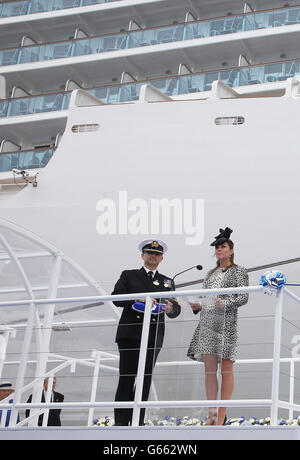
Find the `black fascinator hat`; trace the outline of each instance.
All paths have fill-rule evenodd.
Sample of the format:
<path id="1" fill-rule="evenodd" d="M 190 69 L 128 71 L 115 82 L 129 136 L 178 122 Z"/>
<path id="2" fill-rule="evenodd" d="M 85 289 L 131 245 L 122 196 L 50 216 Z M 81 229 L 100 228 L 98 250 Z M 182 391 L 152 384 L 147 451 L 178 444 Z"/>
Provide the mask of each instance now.
<path id="1" fill-rule="evenodd" d="M 224 228 L 226 229 L 219 229 L 220 234 L 216 236 L 215 239 L 216 240 L 211 243 L 211 246 L 216 246 L 220 244 L 222 244 L 228 241 L 233 230 L 232 230 L 228 227 Z"/>

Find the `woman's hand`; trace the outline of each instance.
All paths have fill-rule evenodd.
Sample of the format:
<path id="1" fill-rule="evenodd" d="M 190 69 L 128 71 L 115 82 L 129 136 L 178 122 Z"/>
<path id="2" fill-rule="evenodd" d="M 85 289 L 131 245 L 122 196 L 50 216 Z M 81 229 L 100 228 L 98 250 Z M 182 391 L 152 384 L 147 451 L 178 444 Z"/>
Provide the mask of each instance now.
<path id="1" fill-rule="evenodd" d="M 191 307 L 193 311 L 198 311 L 201 307 L 200 303 L 193 303 L 189 302 Z"/>
<path id="2" fill-rule="evenodd" d="M 224 307 L 225 304 L 223 300 L 219 297 L 213 297 L 213 301 L 214 301 L 216 306 L 219 307 Z"/>

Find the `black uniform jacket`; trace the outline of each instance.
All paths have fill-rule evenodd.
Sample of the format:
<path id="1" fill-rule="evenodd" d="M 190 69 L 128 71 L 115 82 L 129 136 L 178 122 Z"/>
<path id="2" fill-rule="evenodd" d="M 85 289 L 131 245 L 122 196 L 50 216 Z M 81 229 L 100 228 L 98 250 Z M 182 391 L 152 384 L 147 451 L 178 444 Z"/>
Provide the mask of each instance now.
<path id="1" fill-rule="evenodd" d="M 149 278 L 145 269 L 142 267 L 141 269 L 129 270 L 123 271 L 113 290 L 112 295 L 136 293 L 155 292 L 169 291 L 174 289 L 172 280 L 168 277 L 157 272 L 153 279 Z M 131 308 L 134 301 L 118 301 L 113 303 L 118 307 L 123 307 L 123 311 L 119 323 L 116 336 L 116 343 L 122 340 L 140 342 L 142 331 L 143 318 L 144 314 L 136 311 Z M 151 322 L 148 346 L 153 346 L 161 348 L 163 342 L 165 326 L 165 313 L 155 314 L 151 314 Z M 173 304 L 173 311 L 167 314 L 168 317 L 175 318 L 180 314 L 180 306 L 174 299 L 169 299 Z M 162 298 L 161 303 L 166 301 Z M 161 299 L 155 299 L 158 301 Z"/>
<path id="2" fill-rule="evenodd" d="M 61 409 L 50 409 L 49 411 L 48 422 L 48 426 L 61 426 L 61 422 L 60 417 Z M 60 393 L 54 391 L 53 394 L 53 402 L 63 402 L 64 400 L 64 395 Z M 43 422 L 43 415 L 40 415 L 38 421 L 38 426 L 42 426 Z M 44 392 L 42 392 L 41 402 L 45 402 Z M 25 413 L 27 418 L 30 414 L 30 409 L 27 409 Z M 32 395 L 30 395 L 27 401 L 29 404 L 32 400 Z"/>

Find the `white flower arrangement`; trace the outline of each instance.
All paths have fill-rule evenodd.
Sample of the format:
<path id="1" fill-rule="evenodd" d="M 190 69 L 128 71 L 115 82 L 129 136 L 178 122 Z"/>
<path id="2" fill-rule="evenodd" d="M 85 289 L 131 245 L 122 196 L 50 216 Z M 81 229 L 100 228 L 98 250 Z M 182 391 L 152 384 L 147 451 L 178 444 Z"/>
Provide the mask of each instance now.
<path id="1" fill-rule="evenodd" d="M 109 427 L 114 425 L 114 421 L 112 417 L 105 416 L 105 417 L 97 419 L 96 418 L 93 422 L 93 426 L 104 427 Z"/>
<path id="2" fill-rule="evenodd" d="M 270 417 L 262 418 L 263 419 L 251 418 L 247 420 L 244 416 L 239 418 L 232 418 L 227 420 L 225 425 L 230 426 L 242 426 L 240 425 L 247 426 L 270 426 L 271 420 L 270 422 Z M 280 426 L 300 426 L 300 416 L 296 416 L 293 420 L 287 419 L 279 419 L 277 425 Z"/>
<path id="3" fill-rule="evenodd" d="M 205 422 L 200 420 L 197 418 L 191 418 L 187 416 L 181 417 L 183 418 L 170 417 L 166 416 L 163 420 L 158 420 L 156 419 L 152 421 L 151 420 L 147 420 L 146 422 L 146 426 L 200 426 L 204 425 Z"/>
<path id="4" fill-rule="evenodd" d="M 170 427 L 185 426 L 187 427 L 192 426 L 204 426 L 206 422 L 197 418 L 191 418 L 187 416 L 180 418 L 166 416 L 161 420 L 157 419 L 151 420 L 147 420 L 145 424 L 147 426 L 159 426 L 163 427 L 166 426 Z M 270 426 L 270 417 L 260 419 L 254 418 L 246 419 L 247 418 L 243 417 L 238 418 L 229 418 L 224 425 L 229 426 Z M 96 419 L 93 422 L 93 426 L 104 427 L 110 427 L 114 425 L 114 418 L 106 416 L 105 417 Z M 293 419 L 282 419 L 278 421 L 278 426 L 300 426 L 300 416 L 297 416 Z"/>

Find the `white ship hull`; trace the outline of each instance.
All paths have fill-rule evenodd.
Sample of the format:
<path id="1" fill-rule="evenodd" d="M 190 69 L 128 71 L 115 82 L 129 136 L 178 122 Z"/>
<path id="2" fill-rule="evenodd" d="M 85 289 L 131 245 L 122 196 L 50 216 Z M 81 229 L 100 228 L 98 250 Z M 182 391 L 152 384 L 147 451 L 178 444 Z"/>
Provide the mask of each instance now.
<path id="1" fill-rule="evenodd" d="M 282 98 L 216 99 L 74 108 L 70 110 L 66 129 L 56 153 L 46 168 L 38 175 L 38 188 L 28 187 L 10 199 L 1 203 L 1 217 L 22 226 L 55 245 L 75 260 L 100 282 L 110 282 L 105 288 L 110 290 L 122 267 L 139 265 L 139 255 L 136 249 L 138 242 L 152 233 L 152 229 L 158 229 L 157 237 L 164 237 L 170 249 L 164 261 L 164 271 L 172 275 L 198 261 L 207 270 L 213 265 L 212 252 L 209 243 L 220 226 L 229 225 L 234 229 L 234 240 L 236 244 L 236 258 L 240 264 L 250 267 L 297 257 L 299 219 L 298 192 L 298 159 L 297 148 L 299 99 L 295 97 Z M 168 200 L 179 199 L 183 211 L 185 199 L 193 200 L 193 221 L 186 221 L 190 228 L 175 229 L 172 220 L 169 229 L 162 229 L 162 218 L 155 227 L 151 221 L 151 200 L 164 198 Z M 116 207 L 116 226 L 110 219 L 107 223 L 107 235 L 100 235 L 97 226 L 106 208 L 100 209 L 99 201 L 105 198 L 113 200 Z M 245 117 L 244 125 L 215 125 L 216 117 Z M 89 133 L 72 133 L 72 126 L 98 124 L 98 131 Z M 131 202 L 135 199 L 146 200 L 148 222 L 133 222 L 135 217 L 144 216 L 141 202 Z M 204 200 L 204 219 L 196 218 L 196 200 Z"/>

